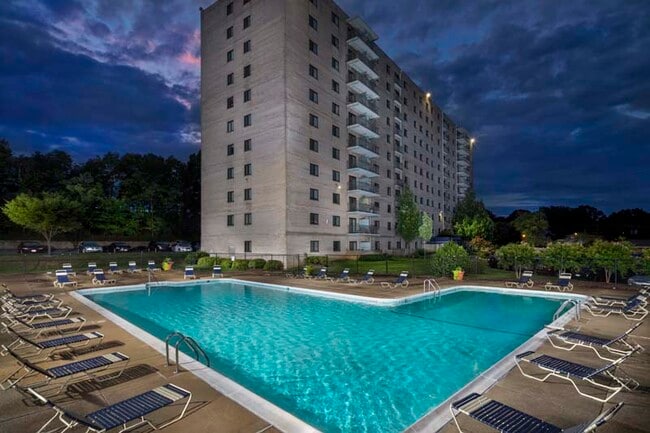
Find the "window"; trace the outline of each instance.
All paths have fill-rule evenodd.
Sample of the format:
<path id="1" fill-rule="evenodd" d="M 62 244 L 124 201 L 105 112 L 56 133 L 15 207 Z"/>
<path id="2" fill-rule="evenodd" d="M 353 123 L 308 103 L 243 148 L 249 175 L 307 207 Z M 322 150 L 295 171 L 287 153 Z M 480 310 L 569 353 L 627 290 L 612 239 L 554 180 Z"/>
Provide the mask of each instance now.
<path id="1" fill-rule="evenodd" d="M 247 152 L 251 150 L 251 139 L 246 139 L 244 142 L 244 152 Z"/>
<path id="2" fill-rule="evenodd" d="M 310 225 L 318 225 L 319 223 L 319 214 L 315 213 L 310 213 L 309 216 Z"/>
<path id="3" fill-rule="evenodd" d="M 312 89 L 309 89 L 309 97 L 310 101 L 315 102 L 313 103 L 318 103 L 318 93 Z"/>
<path id="4" fill-rule="evenodd" d="M 336 137 L 340 137 L 340 128 L 338 126 L 334 125 L 332 125 L 332 136 Z"/>
<path id="5" fill-rule="evenodd" d="M 319 166 L 315 164 L 311 163 L 310 164 L 310 175 L 315 176 L 319 176 Z"/>
<path id="6" fill-rule="evenodd" d="M 252 223 L 252 213 L 245 213 L 244 216 L 244 225 L 251 225 Z"/>
<path id="7" fill-rule="evenodd" d="M 228 191 L 227 194 L 227 202 L 229 203 L 233 203 L 234 201 L 234 191 Z"/>
<path id="8" fill-rule="evenodd" d="M 229 214 L 228 216 L 227 214 L 227 226 L 234 226 L 234 216 L 233 214 Z"/>
<path id="9" fill-rule="evenodd" d="M 233 108 L 234 104 L 234 97 L 228 97 L 227 102 L 227 109 L 229 109 Z"/>
<path id="10" fill-rule="evenodd" d="M 338 115 L 340 115 L 340 106 L 337 104 L 333 102 L 332 103 L 332 113 Z"/>
<path id="11" fill-rule="evenodd" d="M 314 41 L 310 39 L 309 42 L 309 50 L 313 53 L 317 55 L 318 53 L 318 44 L 314 42 Z"/>
<path id="12" fill-rule="evenodd" d="M 310 200 L 317 201 L 319 200 L 319 191 L 318 189 L 310 188 Z"/>
<path id="13" fill-rule="evenodd" d="M 227 15 L 231 15 L 233 12 L 233 2 L 231 2 L 227 4 L 226 9 L 226 13 Z"/>
<path id="14" fill-rule="evenodd" d="M 252 175 L 252 164 L 250 163 L 244 165 L 244 176 L 248 176 Z"/>
<path id="15" fill-rule="evenodd" d="M 332 225 L 335 227 L 340 227 L 341 225 L 341 223 L 340 216 L 334 215 L 332 218 Z"/>
<path id="16" fill-rule="evenodd" d="M 234 82 L 234 73 L 229 73 L 227 76 L 227 85 L 232 85 Z"/>
<path id="17" fill-rule="evenodd" d="M 332 12 L 331 15 L 331 22 L 337 27 L 339 27 L 339 17 L 336 13 Z"/>
<path id="18" fill-rule="evenodd" d="M 338 160 L 340 160 L 340 149 L 333 147 L 332 150 L 332 158 Z"/>
<path id="19" fill-rule="evenodd" d="M 231 26 L 227 28 L 227 39 L 233 38 L 234 30 L 233 26 Z"/>
<path id="20" fill-rule="evenodd" d="M 338 193 L 333 193 L 332 198 L 333 205 L 334 204 L 340 204 L 340 194 Z"/>
<path id="21" fill-rule="evenodd" d="M 319 252 L 319 241 L 313 240 L 311 241 L 310 242 L 310 252 Z"/>
<path id="22" fill-rule="evenodd" d="M 252 189 L 250 188 L 246 188 L 244 191 L 244 200 L 246 201 L 250 201 L 252 198 Z"/>
<path id="23" fill-rule="evenodd" d="M 318 22 L 316 18 L 315 18 L 311 15 L 309 15 L 309 26 L 313 29 L 317 31 L 318 29 Z"/>
<path id="24" fill-rule="evenodd" d="M 339 38 L 336 36 L 332 34 L 331 37 L 331 43 L 334 47 L 339 48 Z"/>
<path id="25" fill-rule="evenodd" d="M 336 58 L 332 57 L 331 61 L 331 65 L 334 70 L 339 71 L 339 62 Z"/>
<path id="26" fill-rule="evenodd" d="M 244 242 L 244 252 L 248 253 L 252 252 L 252 241 L 248 240 L 247 240 L 245 241 Z"/>
<path id="27" fill-rule="evenodd" d="M 244 116 L 244 127 L 248 127 L 251 126 L 252 122 L 252 114 L 248 114 Z"/>
<path id="28" fill-rule="evenodd" d="M 246 53 L 250 52 L 251 50 L 251 42 L 252 41 L 248 40 L 244 42 L 243 47 L 243 52 Z"/>
<path id="29" fill-rule="evenodd" d="M 350 240 L 348 249 L 351 251 L 356 251 L 357 249 L 357 242 L 355 241 L 351 241 Z"/>
<path id="30" fill-rule="evenodd" d="M 341 250 L 341 242 L 339 241 L 333 241 L 333 251 L 336 252 L 340 252 Z"/>
<path id="31" fill-rule="evenodd" d="M 319 150 L 319 143 L 317 140 L 311 139 L 309 141 L 309 148 L 311 151 L 318 152 Z"/>
<path id="32" fill-rule="evenodd" d="M 246 29 L 251 26 L 251 16 L 249 15 L 243 19 L 243 28 Z"/>
<path id="33" fill-rule="evenodd" d="M 309 67 L 309 75 L 313 78 L 318 79 L 318 69 L 314 66 L 310 64 Z"/>
<path id="34" fill-rule="evenodd" d="M 227 147 L 227 155 L 230 156 L 234 154 L 234 144 L 229 144 Z"/>
<path id="35" fill-rule="evenodd" d="M 234 122 L 235 121 L 231 120 L 227 122 L 227 131 L 228 133 L 232 133 L 234 130 Z"/>
<path id="36" fill-rule="evenodd" d="M 249 77 L 251 74 L 251 65 L 246 65 L 243 70 L 243 72 L 244 78 Z"/>
<path id="37" fill-rule="evenodd" d="M 244 91 L 243 96 L 243 102 L 250 102 L 251 100 L 251 89 L 248 89 Z"/>
<path id="38" fill-rule="evenodd" d="M 319 119 L 318 118 L 316 115 L 310 114 L 309 117 L 309 124 L 313 127 L 318 128 Z"/>
<path id="39" fill-rule="evenodd" d="M 227 179 L 233 179 L 234 177 L 234 169 L 233 167 L 229 167 L 228 169 L 227 167 Z"/>
<path id="40" fill-rule="evenodd" d="M 234 49 L 233 51 L 232 49 L 227 52 L 227 62 L 230 62 L 234 60 Z"/>
<path id="41" fill-rule="evenodd" d="M 334 80 L 332 80 L 332 89 L 335 93 L 339 93 L 340 89 L 340 86 L 338 82 Z"/>

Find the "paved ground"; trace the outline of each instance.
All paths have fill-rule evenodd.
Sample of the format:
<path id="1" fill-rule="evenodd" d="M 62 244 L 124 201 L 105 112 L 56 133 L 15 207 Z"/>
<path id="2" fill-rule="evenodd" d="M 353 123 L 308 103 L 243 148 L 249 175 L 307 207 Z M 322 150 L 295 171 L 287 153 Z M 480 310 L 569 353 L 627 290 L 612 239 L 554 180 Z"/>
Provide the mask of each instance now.
<path id="1" fill-rule="evenodd" d="M 174 374 L 174 367 L 167 367 L 163 357 L 143 343 L 64 293 L 59 293 L 60 298 L 73 307 L 76 314 L 82 315 L 89 320 L 86 330 L 98 330 L 107 336 L 105 342 L 93 351 L 92 355 L 116 351 L 127 353 L 132 358 L 127 371 L 121 378 L 100 384 L 90 381 L 69 386 L 65 392 L 52 399 L 58 403 L 83 413 L 125 398 L 167 382 L 172 382 L 192 391 L 194 395 L 189 414 L 181 421 L 165 429 L 166 432 L 279 432 L 274 427 L 213 389 L 190 373 L 184 372 Z M 605 407 L 611 407 L 579 396 L 568 382 L 553 380 L 543 384 L 524 377 L 516 370 L 511 370 L 487 395 L 562 427 L 574 425 L 594 417 Z M 641 389 L 635 392 L 623 392 L 613 398 L 611 402 L 625 401 L 626 405 L 613 420 L 598 432 L 650 432 L 650 352 L 645 352 L 628 359 L 623 366 L 625 372 L 641 382 Z M 51 415 L 51 411 L 44 407 L 34 405 L 16 390 L 0 391 L 0 433 L 36 432 Z M 257 281 L 384 298 L 407 296 L 422 292 L 421 280 L 412 280 L 408 289 L 383 289 L 376 283 L 371 286 L 352 286 L 308 280 L 289 279 L 279 276 L 251 273 L 237 277 Z M 621 318 L 597 319 L 583 313 L 580 323 L 573 323 L 584 331 L 608 336 L 617 334 L 629 327 L 631 323 Z M 2 276 L 0 280 L 19 293 L 52 291 L 51 279 L 43 275 L 25 276 Z M 538 351 L 594 366 L 601 366 L 604 362 L 594 358 L 589 350 L 567 352 L 554 349 L 546 343 Z M 632 340 L 646 347 L 650 346 L 650 325 L 644 323 L 636 332 Z M 600 286 L 578 283 L 575 291 L 588 294 L 602 293 L 606 291 Z M 147 279 L 146 275 L 119 275 L 120 284 L 140 283 Z M 0 375 L 7 375 L 15 365 L 9 357 L 0 358 Z M 479 424 L 465 418 L 460 425 L 468 431 L 477 432 L 487 431 Z M 161 279 L 182 279 L 181 273 L 159 273 Z M 153 418 L 158 421 L 173 417 L 174 412 L 162 412 Z M 90 287 L 90 278 L 80 275 L 80 287 Z M 457 431 L 453 424 L 449 424 L 440 431 L 448 433 Z M 0 334 L 0 343 L 5 344 L 11 340 L 7 334 Z M 631 293 L 617 290 L 621 296 Z M 442 285 L 447 286 L 453 283 L 446 280 Z M 60 360 L 43 366 L 56 365 Z M 145 427 L 135 431 L 148 431 Z"/>

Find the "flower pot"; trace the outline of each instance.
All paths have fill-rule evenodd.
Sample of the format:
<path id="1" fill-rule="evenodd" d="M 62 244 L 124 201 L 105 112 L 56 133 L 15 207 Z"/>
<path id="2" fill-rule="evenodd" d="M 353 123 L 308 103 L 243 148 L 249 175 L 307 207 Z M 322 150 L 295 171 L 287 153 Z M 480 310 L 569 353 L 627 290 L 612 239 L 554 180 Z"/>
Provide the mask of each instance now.
<path id="1" fill-rule="evenodd" d="M 453 273 L 453 279 L 457 281 L 459 281 L 463 280 L 464 276 L 464 271 L 462 270 L 454 270 Z"/>
<path id="2" fill-rule="evenodd" d="M 164 262 L 163 261 L 162 266 L 163 271 L 168 271 L 172 270 L 173 264 L 173 262 Z"/>

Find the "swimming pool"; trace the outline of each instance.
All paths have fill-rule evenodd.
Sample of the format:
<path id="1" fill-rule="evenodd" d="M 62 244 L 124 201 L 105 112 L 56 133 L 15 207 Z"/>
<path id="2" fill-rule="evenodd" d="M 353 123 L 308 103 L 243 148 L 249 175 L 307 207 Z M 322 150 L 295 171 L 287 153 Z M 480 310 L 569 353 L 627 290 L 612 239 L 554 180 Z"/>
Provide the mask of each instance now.
<path id="1" fill-rule="evenodd" d="M 141 285 L 138 290 L 91 290 L 81 292 L 89 299 L 162 340 L 171 332 L 179 331 L 194 338 L 209 355 L 213 369 L 323 432 L 400 432 L 531 337 L 551 321 L 562 300 L 527 296 L 517 296 L 470 290 L 453 291 L 437 299 L 427 299 L 390 306 L 371 305 L 307 295 L 286 290 L 270 290 L 262 285 L 238 281 L 220 281 L 157 287 L 149 292 Z"/>

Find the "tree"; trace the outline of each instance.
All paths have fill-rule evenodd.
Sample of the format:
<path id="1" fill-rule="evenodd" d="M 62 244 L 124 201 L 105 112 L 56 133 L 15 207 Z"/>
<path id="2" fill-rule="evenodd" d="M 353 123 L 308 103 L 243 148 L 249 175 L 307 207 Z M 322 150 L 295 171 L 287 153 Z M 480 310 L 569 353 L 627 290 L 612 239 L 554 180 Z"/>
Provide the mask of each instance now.
<path id="1" fill-rule="evenodd" d="M 500 266 L 507 269 L 514 269 L 517 278 L 519 278 L 523 269 L 532 266 L 535 262 L 535 251 L 533 247 L 525 243 L 517 244 L 518 243 L 513 243 L 501 247 L 495 251 Z"/>
<path id="2" fill-rule="evenodd" d="M 583 267 L 585 263 L 585 249 L 581 244 L 550 243 L 543 253 L 542 258 L 544 265 L 558 271 L 560 273 L 564 272 L 568 270 L 573 271 L 577 271 Z"/>
<path id="3" fill-rule="evenodd" d="M 523 214 L 513 221 L 513 225 L 521 234 L 523 241 L 528 243 L 533 246 L 541 246 L 545 245 L 546 235 L 548 228 L 548 223 L 543 213 L 539 212 Z"/>
<path id="4" fill-rule="evenodd" d="M 420 225 L 418 230 L 419 236 L 423 241 L 423 242 L 427 242 L 431 240 L 433 233 L 433 220 L 429 214 L 422 211 L 420 221 L 421 219 Z"/>
<path id="5" fill-rule="evenodd" d="M 469 245 L 474 253 L 479 257 L 483 259 L 487 259 L 494 253 L 495 249 L 494 245 L 489 241 L 483 238 L 477 236 L 473 238 L 469 243 Z"/>
<path id="6" fill-rule="evenodd" d="M 397 207 L 397 211 L 398 219 L 396 227 L 396 232 L 405 240 L 408 250 L 408 244 L 418 237 L 420 224 L 420 213 L 412 193 L 408 187 L 406 187 L 400 196 Z"/>
<path id="7" fill-rule="evenodd" d="M 634 263 L 632 256 L 632 245 L 627 242 L 612 242 L 597 240 L 587 249 L 587 256 L 595 266 L 604 270 L 606 282 L 609 284 L 612 274 L 617 272 L 623 275 L 633 269 Z"/>
<path id="8" fill-rule="evenodd" d="M 3 213 L 13 222 L 18 225 L 37 232 L 43 236 L 46 242 L 48 250 L 48 255 L 51 254 L 51 242 L 54 236 L 63 233 L 73 231 L 79 227 L 79 223 L 76 218 L 78 207 L 76 202 L 71 201 L 59 194 L 50 193 L 46 193 L 39 197 L 32 196 L 25 194 L 21 194 L 5 204 L 3 208 Z"/>
<path id="9" fill-rule="evenodd" d="M 463 247 L 453 242 L 448 242 L 436 251 L 432 258 L 432 272 L 434 276 L 449 276 L 457 268 L 465 269 L 469 267 L 470 264 L 469 255 Z"/>
<path id="10" fill-rule="evenodd" d="M 464 238 L 471 239 L 478 236 L 488 239 L 492 238 L 494 231 L 494 223 L 489 213 L 482 202 L 477 199 L 474 191 L 469 191 L 463 199 L 456 206 L 452 220 L 452 225 L 456 233 Z"/>

